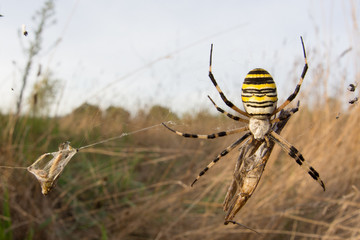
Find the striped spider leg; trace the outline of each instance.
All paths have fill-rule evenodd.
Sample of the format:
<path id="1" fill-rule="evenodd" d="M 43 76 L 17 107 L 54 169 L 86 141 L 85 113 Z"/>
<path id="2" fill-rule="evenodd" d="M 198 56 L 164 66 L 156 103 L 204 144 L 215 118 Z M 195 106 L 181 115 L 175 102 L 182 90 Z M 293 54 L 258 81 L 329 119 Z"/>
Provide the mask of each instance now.
<path id="1" fill-rule="evenodd" d="M 189 138 L 212 139 L 229 135 L 246 131 L 250 130 L 247 126 L 242 128 L 227 131 L 223 131 L 218 133 L 214 133 L 209 135 L 203 135 L 187 133 L 183 133 L 172 129 L 163 123 L 162 123 L 166 128 L 175 133 L 178 135 Z M 211 162 L 200 172 L 196 179 L 192 182 L 191 186 L 192 186 L 197 182 L 199 178 L 203 175 L 217 162 L 224 156 L 228 154 L 229 152 L 242 143 L 252 135 L 248 132 L 241 138 L 225 149 Z M 230 118 L 236 121 L 242 122 L 249 123 L 249 120 L 240 118 L 240 117 L 232 115 L 216 105 L 216 103 L 212 100 L 210 96 L 208 96 L 208 97 L 218 111 Z M 210 70 L 211 68 L 211 59 L 210 61 Z M 223 95 L 225 99 L 226 99 L 225 95 Z M 216 82 L 214 78 L 215 84 Z"/>
<path id="2" fill-rule="evenodd" d="M 324 184 L 320 177 L 318 172 L 306 162 L 301 153 L 293 146 L 282 137 L 278 134 L 272 131 L 267 134 L 271 139 L 280 145 L 284 151 L 288 153 L 291 157 L 295 159 L 296 163 L 297 163 L 315 180 L 320 184 L 324 191 L 326 189 Z M 299 82 L 296 87 L 294 91 L 280 107 L 276 108 L 272 114 L 272 116 L 286 107 L 297 95 L 299 91 L 305 77 L 306 73 L 308 69 L 308 65 L 304 43 L 302 37 L 300 37 L 302 45 L 305 63 Z M 271 123 L 273 123 L 283 120 L 279 117 L 272 120 Z M 298 104 L 299 106 L 299 101 Z"/>
<path id="3" fill-rule="evenodd" d="M 249 113 L 245 112 L 242 110 L 241 110 L 230 101 L 228 100 L 218 85 L 213 75 L 212 70 L 212 60 L 213 44 L 211 44 L 210 56 L 209 73 L 209 77 L 211 80 L 213 84 L 219 93 L 222 99 L 225 103 L 226 105 L 242 115 L 248 117 L 250 117 Z"/>
<path id="4" fill-rule="evenodd" d="M 301 38 L 300 36 L 303 49 L 303 52 L 305 63 L 301 76 L 299 82 L 296 87 L 295 90 L 281 106 L 277 108 L 276 109 L 272 114 L 273 115 L 274 115 L 286 107 L 297 95 L 300 90 L 300 88 L 305 77 L 306 73 L 308 69 L 308 65 L 307 60 L 305 48 L 303 40 L 302 36 Z"/>
<path id="5" fill-rule="evenodd" d="M 183 133 L 175 130 L 167 126 L 166 124 L 162 123 L 166 128 L 175 133 L 178 135 L 188 138 L 210 139 L 227 136 L 233 134 L 247 131 L 249 130 L 247 126 L 240 128 L 232 130 L 215 133 L 208 135 L 203 135 L 187 133 Z M 200 172 L 196 179 L 192 182 L 191 186 L 192 186 L 197 182 L 199 178 L 203 175 L 216 163 L 223 157 L 236 147 L 238 146 L 251 136 L 251 132 L 248 132 L 236 141 L 231 145 L 225 149 L 211 162 Z"/>
<path id="6" fill-rule="evenodd" d="M 274 141 L 280 145 L 284 151 L 288 153 L 291 157 L 295 159 L 296 163 L 302 167 L 310 176 L 320 184 L 324 191 L 326 190 L 325 186 L 323 182 L 320 178 L 319 173 L 311 166 L 307 163 L 300 152 L 293 146 L 282 137 L 278 134 L 273 131 L 271 131 L 269 137 Z"/>
<path id="7" fill-rule="evenodd" d="M 221 108 L 216 105 L 216 104 L 208 94 L 208 97 L 212 103 L 219 112 L 236 121 L 238 121 L 243 122 L 248 124 L 249 122 L 249 120 L 247 119 L 243 119 L 237 116 L 235 116 L 227 112 Z"/>

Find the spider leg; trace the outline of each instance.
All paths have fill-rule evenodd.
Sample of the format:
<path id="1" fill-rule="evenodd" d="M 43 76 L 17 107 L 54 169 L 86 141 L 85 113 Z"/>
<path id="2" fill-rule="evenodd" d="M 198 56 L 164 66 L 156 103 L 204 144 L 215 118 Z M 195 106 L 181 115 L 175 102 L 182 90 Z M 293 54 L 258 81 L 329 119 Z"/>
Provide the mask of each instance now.
<path id="1" fill-rule="evenodd" d="M 237 146 L 247 139 L 248 137 L 252 135 L 249 131 L 248 133 L 247 133 L 231 145 L 224 150 L 211 162 L 201 171 L 197 177 L 193 182 L 191 185 L 192 187 L 198 179 L 203 175 L 217 162 L 224 156 L 226 155 Z"/>
<path id="2" fill-rule="evenodd" d="M 249 120 L 240 118 L 240 117 L 232 115 L 216 105 L 216 104 L 208 94 L 208 97 L 215 107 L 219 112 L 236 121 L 244 122 L 245 123 L 249 123 Z"/>
<path id="3" fill-rule="evenodd" d="M 213 84 L 216 88 L 225 104 L 234 110 L 242 115 L 249 117 L 250 117 L 250 115 L 244 111 L 241 110 L 237 107 L 230 101 L 228 100 L 218 85 L 212 73 L 212 69 L 211 71 L 212 65 L 212 58 L 213 44 L 211 44 L 210 58 L 209 71 L 209 76 Z"/>
<path id="4" fill-rule="evenodd" d="M 188 138 L 192 138 L 207 139 L 213 139 L 215 138 L 222 137 L 233 134 L 243 132 L 249 129 L 248 126 L 232 130 L 215 133 L 208 135 L 203 135 L 187 133 L 183 133 L 175 130 L 169 127 L 164 123 L 162 123 L 166 128 L 175 133 L 178 135 Z"/>
<path id="5" fill-rule="evenodd" d="M 266 144 L 267 148 L 270 148 L 270 141 L 269 137 L 265 135 L 264 137 Z"/>
<path id="6" fill-rule="evenodd" d="M 293 146 L 282 137 L 278 134 L 273 131 L 271 131 L 269 135 L 269 137 L 280 145 L 283 149 L 285 151 L 293 158 L 295 159 L 296 163 L 297 163 L 315 180 L 320 184 L 324 191 L 325 191 L 325 186 L 323 182 L 320 177 L 318 172 L 306 162 L 301 153 Z"/>
<path id="7" fill-rule="evenodd" d="M 272 114 L 273 115 L 280 111 L 290 103 L 297 95 L 300 89 L 300 88 L 305 76 L 308 69 L 308 65 L 307 61 L 305 48 L 304 43 L 302 37 L 301 38 L 300 36 L 303 49 L 304 58 L 305 60 L 305 64 L 300 78 L 299 82 L 296 87 L 295 90 L 282 105 L 275 110 Z"/>
<path id="8" fill-rule="evenodd" d="M 298 101 L 296 108 L 291 109 L 293 110 L 288 111 L 288 114 L 286 115 L 280 116 L 271 120 L 270 123 L 273 124 L 287 119 L 291 117 L 294 113 L 298 111 L 300 103 L 300 101 Z"/>

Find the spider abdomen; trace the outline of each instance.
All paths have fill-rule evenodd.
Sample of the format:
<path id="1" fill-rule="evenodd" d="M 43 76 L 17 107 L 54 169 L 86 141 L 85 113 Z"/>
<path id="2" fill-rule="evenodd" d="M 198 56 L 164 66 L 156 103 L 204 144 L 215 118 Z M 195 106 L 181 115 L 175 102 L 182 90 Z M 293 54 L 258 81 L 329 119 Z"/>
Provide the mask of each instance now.
<path id="1" fill-rule="evenodd" d="M 265 70 L 260 68 L 257 68 L 250 71 L 245 78 L 243 83 L 242 90 L 242 99 L 244 107 L 246 112 L 251 115 L 258 118 L 266 118 L 272 115 L 277 105 L 277 96 L 276 85 L 271 75 Z"/>

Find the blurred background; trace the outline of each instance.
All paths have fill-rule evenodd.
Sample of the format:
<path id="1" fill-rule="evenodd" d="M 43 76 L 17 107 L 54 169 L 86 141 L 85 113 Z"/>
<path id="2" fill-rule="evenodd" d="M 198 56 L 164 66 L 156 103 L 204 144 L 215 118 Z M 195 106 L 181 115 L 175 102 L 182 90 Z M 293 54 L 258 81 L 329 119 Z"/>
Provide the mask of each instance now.
<path id="1" fill-rule="evenodd" d="M 0 119 L 1 125 L 0 166 L 28 166 L 44 153 L 56 151 L 60 143 L 68 140 L 76 148 L 126 133 L 159 125 L 148 130 L 80 151 L 67 166 L 56 187 L 48 196 L 44 197 L 35 178 L 24 169 L 0 168 L 0 239 L 197 239 L 201 237 L 218 239 L 360 239 L 359 159 L 359 115 L 357 99 L 360 63 L 359 1 L 226 1 L 109 1 L 105 3 L 94 1 L 4 1 L 0 2 L 0 78 L 1 84 Z M 243 108 L 240 97 L 242 81 L 250 70 L 257 67 L 267 69 L 276 81 L 280 104 L 293 92 L 302 72 L 304 61 L 300 36 L 305 40 L 309 69 L 299 94 L 292 105 L 300 100 L 300 110 L 291 119 L 281 134 L 299 149 L 303 155 L 320 174 L 327 187 L 326 193 L 285 153 L 275 147 L 257 190 L 235 219 L 257 230 L 259 235 L 237 226 L 223 226 L 222 202 L 231 180 L 238 151 L 231 153 L 211 169 L 192 189 L 189 185 L 201 170 L 219 153 L 240 136 L 235 136 L 214 140 L 184 139 L 159 126 L 161 122 L 174 121 L 176 129 L 187 132 L 205 134 L 239 127 L 239 123 L 227 119 L 215 110 L 206 95 L 211 96 L 219 106 L 227 109 L 208 77 L 210 44 L 214 43 L 213 58 L 213 73 L 223 91 L 238 107 Z M 354 84 L 355 91 L 348 91 L 349 84 Z"/>

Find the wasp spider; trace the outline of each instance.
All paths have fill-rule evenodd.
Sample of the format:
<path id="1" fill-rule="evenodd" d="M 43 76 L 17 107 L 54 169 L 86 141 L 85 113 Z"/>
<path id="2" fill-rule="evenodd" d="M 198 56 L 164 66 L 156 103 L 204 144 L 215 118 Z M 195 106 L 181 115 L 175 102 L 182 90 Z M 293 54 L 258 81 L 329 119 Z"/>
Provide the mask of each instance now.
<path id="1" fill-rule="evenodd" d="M 211 45 L 209 71 L 209 77 L 219 93 L 226 105 L 241 115 L 241 117 L 233 115 L 218 107 L 212 99 L 208 96 L 210 100 L 219 112 L 236 121 L 247 123 L 247 126 L 232 130 L 220 132 L 208 135 L 203 135 L 184 133 L 174 130 L 164 124 L 163 125 L 171 131 L 181 136 L 190 138 L 211 139 L 225 136 L 236 133 L 245 132 L 245 134 L 231 145 L 224 150 L 209 164 L 200 172 L 198 176 L 193 182 L 191 186 L 217 162 L 235 148 L 248 139 L 264 142 L 269 146 L 269 141 L 273 141 L 279 144 L 285 152 L 287 152 L 312 178 L 318 182 L 325 191 L 325 186 L 317 171 L 307 163 L 301 153 L 285 139 L 271 129 L 271 125 L 284 119 L 276 118 L 275 115 L 284 108 L 297 96 L 307 71 L 308 67 L 304 43 L 301 36 L 301 40 L 305 63 L 299 82 L 294 91 L 283 104 L 277 107 L 277 96 L 276 85 L 271 75 L 266 70 L 259 68 L 251 70 L 246 76 L 243 83 L 241 96 L 245 111 L 241 110 L 228 100 L 220 88 L 215 79 L 211 69 L 212 65 L 212 55 L 213 45 Z"/>

